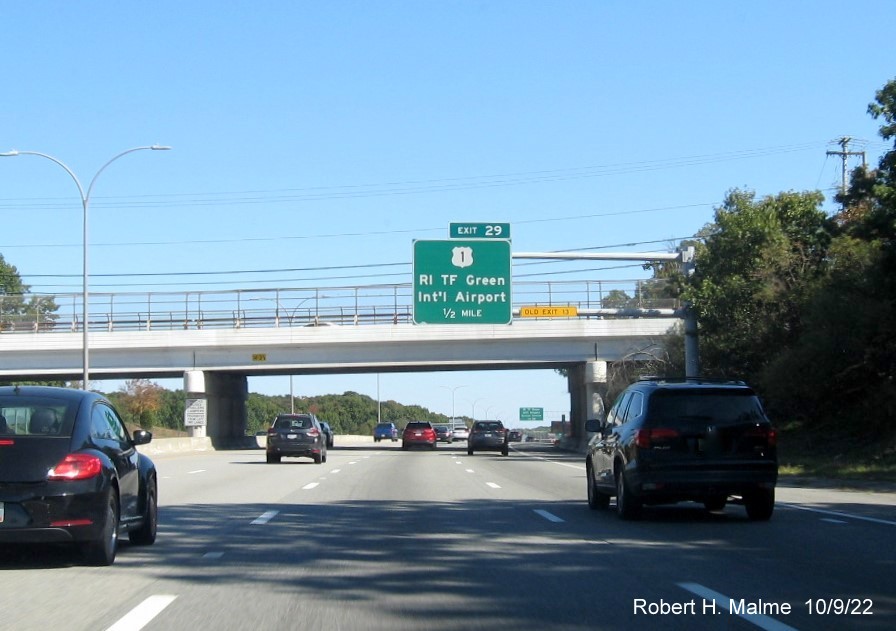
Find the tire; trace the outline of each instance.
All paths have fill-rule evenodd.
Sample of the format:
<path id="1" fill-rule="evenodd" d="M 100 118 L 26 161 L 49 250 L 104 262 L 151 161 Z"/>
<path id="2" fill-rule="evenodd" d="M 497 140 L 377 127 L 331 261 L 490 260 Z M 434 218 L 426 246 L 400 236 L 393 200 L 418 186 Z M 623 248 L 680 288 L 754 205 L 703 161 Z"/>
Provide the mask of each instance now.
<path id="1" fill-rule="evenodd" d="M 95 566 L 109 566 L 113 564 L 116 556 L 118 542 L 119 506 L 117 491 L 113 488 L 109 493 L 109 498 L 103 518 L 103 524 L 100 534 L 97 539 L 85 543 L 82 549 L 83 555 L 88 564 Z"/>
<path id="2" fill-rule="evenodd" d="M 473 456 L 474 454 L 474 450 L 470 447 L 468 447 L 467 451 L 467 455 L 469 456 Z"/>
<path id="3" fill-rule="evenodd" d="M 267 454 L 266 455 L 266 460 L 268 464 L 276 464 L 281 462 L 281 457 L 282 456 L 269 453 Z"/>
<path id="4" fill-rule="evenodd" d="M 151 545 L 156 541 L 158 519 L 157 490 L 156 481 L 153 479 L 148 481 L 145 504 L 146 507 L 142 524 L 139 528 L 129 531 L 128 535 L 130 543 L 136 545 Z"/>
<path id="5" fill-rule="evenodd" d="M 752 492 L 745 494 L 743 498 L 748 518 L 753 521 L 766 521 L 770 519 L 774 510 L 775 498 L 775 494 L 774 490 L 765 490 L 759 489 Z"/>
<path id="6" fill-rule="evenodd" d="M 624 477 L 624 473 L 621 471 L 617 473 L 616 482 L 617 490 L 616 501 L 617 513 L 619 517 L 625 520 L 632 520 L 639 517 L 641 509 L 641 502 L 633 496 Z"/>
<path id="7" fill-rule="evenodd" d="M 506 445 L 502 450 L 501 452 L 502 456 L 509 456 L 509 449 Z"/>
<path id="8" fill-rule="evenodd" d="M 593 471 L 590 463 L 586 466 L 587 486 L 587 498 L 589 508 L 593 510 L 605 510 L 609 507 L 610 499 L 609 495 L 599 492 L 593 479 Z"/>
<path id="9" fill-rule="evenodd" d="M 431 450 L 435 450 L 437 447 L 437 443 L 433 443 L 430 448 Z"/>
<path id="10" fill-rule="evenodd" d="M 726 506 L 727 502 L 727 496 L 717 496 L 704 500 L 703 504 L 707 511 L 713 512 L 714 511 L 721 511 Z"/>
<path id="11" fill-rule="evenodd" d="M 314 463 L 318 465 L 322 464 L 323 460 L 323 455 L 320 453 L 316 453 L 318 454 L 313 454 L 312 456 Z"/>

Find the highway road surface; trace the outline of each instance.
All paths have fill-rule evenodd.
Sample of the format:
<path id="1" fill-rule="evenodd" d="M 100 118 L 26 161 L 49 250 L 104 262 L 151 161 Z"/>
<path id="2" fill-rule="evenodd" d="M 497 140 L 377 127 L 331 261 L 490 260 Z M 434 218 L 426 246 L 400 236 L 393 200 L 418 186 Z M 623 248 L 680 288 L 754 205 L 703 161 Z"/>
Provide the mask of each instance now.
<path id="1" fill-rule="evenodd" d="M 708 513 L 697 503 L 646 509 L 640 521 L 623 522 L 612 512 L 588 510 L 582 456 L 518 442 L 508 458 L 492 452 L 467 456 L 464 443 L 440 444 L 436 450 L 401 451 L 399 443 L 339 442 L 323 465 L 289 457 L 278 465 L 267 465 L 262 450 L 205 452 L 154 456 L 160 476 L 160 526 L 156 545 L 132 548 L 124 538 L 114 567 L 86 567 L 72 549 L 51 547 L 0 548 L 0 624 L 7 629 L 199 631 L 250 629 L 402 630 L 539 629 L 896 629 L 896 493 L 779 486 L 777 510 L 770 522 L 749 522 L 742 506 L 729 504 L 722 512 Z"/>

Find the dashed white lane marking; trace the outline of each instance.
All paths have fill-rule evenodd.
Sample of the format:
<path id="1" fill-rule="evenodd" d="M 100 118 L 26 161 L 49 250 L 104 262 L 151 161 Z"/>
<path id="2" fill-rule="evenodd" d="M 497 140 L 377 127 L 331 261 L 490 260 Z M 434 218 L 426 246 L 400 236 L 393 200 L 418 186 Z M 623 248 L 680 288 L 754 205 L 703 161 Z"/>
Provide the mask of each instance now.
<path id="1" fill-rule="evenodd" d="M 472 469 L 466 469 L 466 472 L 469 473 L 474 473 L 474 470 Z"/>
<path id="2" fill-rule="evenodd" d="M 341 469 L 335 469 L 331 471 L 331 473 L 336 474 L 341 472 Z"/>
<path id="3" fill-rule="evenodd" d="M 302 487 L 303 490 L 309 490 L 314 488 L 318 486 L 320 484 L 317 482 L 311 482 L 313 483 L 309 483 Z"/>
<path id="4" fill-rule="evenodd" d="M 698 584 L 694 583 L 677 583 L 680 587 L 707 600 L 713 600 L 718 610 L 724 612 L 729 611 L 729 603 L 736 600 Z M 768 616 L 757 614 L 743 614 L 737 613 L 736 615 L 753 624 L 767 631 L 796 631 L 796 629 L 777 620 Z"/>
<path id="5" fill-rule="evenodd" d="M 224 553 L 223 551 L 212 551 L 214 552 L 209 552 L 203 555 L 203 558 L 208 559 L 219 559 L 223 557 Z"/>
<path id="6" fill-rule="evenodd" d="M 155 595 L 149 597 L 109 628 L 108 631 L 139 631 L 177 598 L 175 595 Z"/>
<path id="7" fill-rule="evenodd" d="M 535 509 L 534 512 L 549 521 L 556 523 L 561 523 L 565 521 L 561 518 L 545 510 Z"/>
<path id="8" fill-rule="evenodd" d="M 193 475 L 191 474 L 196 474 L 205 472 L 207 470 L 202 469 L 200 470 L 189 471 L 188 474 Z"/>
<path id="9" fill-rule="evenodd" d="M 498 484 L 491 482 L 487 482 L 486 485 L 494 489 L 499 489 L 501 488 Z"/>
<path id="10" fill-rule="evenodd" d="M 251 522 L 251 525 L 262 525 L 266 524 L 277 515 L 280 511 L 271 510 L 273 511 L 267 511 Z"/>

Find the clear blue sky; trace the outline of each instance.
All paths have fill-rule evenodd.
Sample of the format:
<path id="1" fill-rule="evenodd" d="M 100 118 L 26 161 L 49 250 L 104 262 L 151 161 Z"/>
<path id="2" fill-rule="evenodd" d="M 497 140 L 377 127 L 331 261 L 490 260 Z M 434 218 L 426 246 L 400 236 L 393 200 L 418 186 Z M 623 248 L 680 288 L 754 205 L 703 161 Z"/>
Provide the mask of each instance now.
<path id="1" fill-rule="evenodd" d="M 823 189 L 829 201 L 839 180 L 840 161 L 825 155 L 839 136 L 851 135 L 873 164 L 886 148 L 865 108 L 896 70 L 893 42 L 896 4 L 889 0 L 842 2 L 608 2 L 588 1 L 253 2 L 15 3 L 4 4 L 0 149 L 44 151 L 67 163 L 85 184 L 107 160 L 128 147 L 157 143 L 174 147 L 169 153 L 140 152 L 117 161 L 99 178 L 90 204 L 91 286 L 96 292 L 313 285 L 326 271 L 272 274 L 266 270 L 369 264 L 372 272 L 395 273 L 383 264 L 411 262 L 413 238 L 445 239 L 450 221 L 497 221 L 511 223 L 514 252 L 601 247 L 611 251 L 666 249 L 667 243 L 693 234 L 713 218 L 713 209 L 733 187 L 762 194 Z M 50 161 L 25 156 L 0 159 L 1 252 L 36 293 L 80 290 L 81 209 L 72 180 Z M 496 416 L 515 424 L 518 407 L 544 407 L 550 415 L 569 409 L 565 380 L 551 372 L 382 375 L 380 396 L 450 414 L 452 388 L 458 413 Z M 376 397 L 376 376 L 294 377 L 296 395 L 358 391 Z M 250 378 L 250 390 L 270 394 L 289 392 L 288 377 Z M 644 274 L 635 267 L 612 271 L 618 277 Z"/>

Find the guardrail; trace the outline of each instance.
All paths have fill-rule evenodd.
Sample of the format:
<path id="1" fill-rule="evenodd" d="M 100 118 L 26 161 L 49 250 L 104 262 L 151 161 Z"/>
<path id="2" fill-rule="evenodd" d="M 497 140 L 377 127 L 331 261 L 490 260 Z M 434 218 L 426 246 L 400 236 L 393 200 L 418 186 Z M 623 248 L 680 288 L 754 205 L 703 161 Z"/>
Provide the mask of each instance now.
<path id="1" fill-rule="evenodd" d="M 413 288 L 410 283 L 392 284 L 306 288 L 257 289 L 217 291 L 90 293 L 89 330 L 99 332 L 195 329 L 224 329 L 413 323 Z M 677 299 L 660 297 L 666 288 L 664 280 L 582 280 L 514 282 L 512 295 L 514 319 L 519 317 L 520 308 L 531 306 L 570 306 L 578 308 L 578 317 L 593 318 L 658 316 L 671 318 L 681 306 Z M 82 331 L 81 309 L 83 294 L 76 293 L 0 295 L 0 333 L 42 333 Z"/>

